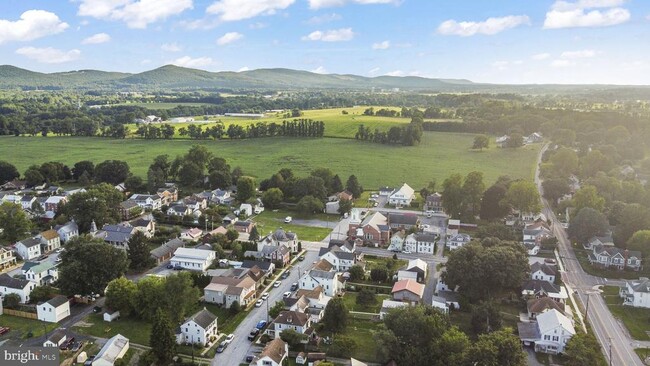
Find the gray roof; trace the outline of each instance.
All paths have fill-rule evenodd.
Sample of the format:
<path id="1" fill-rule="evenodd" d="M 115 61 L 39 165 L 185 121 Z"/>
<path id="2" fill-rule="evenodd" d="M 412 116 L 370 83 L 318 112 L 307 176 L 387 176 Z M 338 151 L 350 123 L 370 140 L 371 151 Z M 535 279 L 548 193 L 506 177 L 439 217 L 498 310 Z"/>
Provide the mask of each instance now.
<path id="1" fill-rule="evenodd" d="M 415 235 L 416 241 L 421 242 L 423 242 L 434 243 L 436 239 L 436 235 L 432 234 L 416 233 Z"/>
<path id="2" fill-rule="evenodd" d="M 300 312 L 294 311 L 282 311 L 276 318 L 274 321 L 276 323 L 283 324 L 287 324 L 297 326 L 304 326 L 308 323 L 309 317 L 308 315 Z"/>
<path id="3" fill-rule="evenodd" d="M 531 265 L 531 273 L 534 273 L 540 270 L 545 274 L 555 276 L 556 274 L 556 270 L 545 263 L 536 262 Z"/>
<path id="4" fill-rule="evenodd" d="M 560 293 L 561 291 L 560 287 L 554 284 L 541 280 L 528 280 L 522 285 L 522 289 L 526 291 L 531 291 L 535 293 L 543 292 L 546 293 Z"/>
<path id="5" fill-rule="evenodd" d="M 173 205 L 168 209 L 179 213 L 184 213 L 187 211 L 188 207 L 185 205 L 181 205 L 175 204 L 177 205 Z"/>
<path id="6" fill-rule="evenodd" d="M 130 226 L 114 225 L 103 225 L 105 226 L 101 229 L 106 232 L 104 240 L 110 242 L 127 242 L 130 238 L 133 232 L 134 228 Z"/>
<path id="7" fill-rule="evenodd" d="M 636 292 L 640 292 L 649 293 L 650 291 L 650 280 L 647 278 L 643 278 L 638 282 L 633 282 L 632 286 L 631 286 L 635 293 Z"/>
<path id="8" fill-rule="evenodd" d="M 525 340 L 529 340 L 540 339 L 540 334 L 538 328 L 537 323 L 527 323 L 520 322 L 518 325 L 518 332 L 520 339 Z"/>
<path id="9" fill-rule="evenodd" d="M 217 316 L 211 313 L 211 312 L 204 308 L 195 314 L 186 321 L 192 320 L 198 324 L 200 326 L 205 329 L 217 319 Z"/>
<path id="10" fill-rule="evenodd" d="M 351 251 L 352 251 L 353 247 L 353 243 L 347 240 L 331 239 L 328 244 L 328 247 L 331 248 L 334 246 L 337 246 L 341 248 L 345 247 L 346 248 Z"/>
<path id="11" fill-rule="evenodd" d="M 56 308 L 68 302 L 68 298 L 62 295 L 59 295 L 47 301 L 47 303 L 51 305 Z"/>
<path id="12" fill-rule="evenodd" d="M 14 289 L 23 289 L 29 285 L 30 281 L 22 279 L 13 278 L 7 274 L 3 273 L 4 274 L 0 274 L 0 286 L 1 286 Z"/>
<path id="13" fill-rule="evenodd" d="M 416 225 L 418 221 L 418 216 L 414 214 L 412 214 L 392 213 L 388 215 L 388 219 L 390 223 L 391 224 L 412 225 Z"/>
<path id="14" fill-rule="evenodd" d="M 61 340 L 66 337 L 66 336 L 65 332 L 61 329 L 58 329 L 48 337 L 48 341 L 58 345 Z"/>
<path id="15" fill-rule="evenodd" d="M 313 277 L 331 279 L 335 278 L 336 274 L 335 272 L 329 272 L 318 270 L 311 270 L 309 273 L 311 277 Z"/>
<path id="16" fill-rule="evenodd" d="M 72 221 L 68 222 L 64 225 L 56 225 L 54 229 L 61 234 L 77 231 L 78 231 L 78 226 L 75 221 Z"/>
<path id="17" fill-rule="evenodd" d="M 295 235 L 295 234 L 291 232 L 287 232 L 281 228 L 279 228 L 273 233 L 272 237 L 276 240 L 281 241 L 285 241 L 294 240 L 296 236 Z"/>
<path id="18" fill-rule="evenodd" d="M 255 266 L 259 267 L 260 269 L 264 271 L 268 271 L 270 270 L 273 263 L 270 262 L 258 261 L 245 260 L 244 262 L 243 260 L 241 267 L 244 268 L 251 268 Z"/>
<path id="19" fill-rule="evenodd" d="M 20 243 L 21 243 L 26 247 L 40 246 L 41 242 L 39 239 L 35 238 L 28 238 L 30 239 L 21 240 Z"/>
<path id="20" fill-rule="evenodd" d="M 252 223 L 251 221 L 247 220 L 243 221 L 241 220 L 234 223 L 234 226 L 238 226 L 247 227 L 251 225 Z"/>
<path id="21" fill-rule="evenodd" d="M 625 257 L 629 258 L 634 257 L 641 259 L 642 255 L 640 251 L 627 250 L 611 246 L 599 245 L 594 248 L 595 252 L 600 252 L 598 253 L 607 252 L 611 257 L 618 254 L 625 258 Z"/>

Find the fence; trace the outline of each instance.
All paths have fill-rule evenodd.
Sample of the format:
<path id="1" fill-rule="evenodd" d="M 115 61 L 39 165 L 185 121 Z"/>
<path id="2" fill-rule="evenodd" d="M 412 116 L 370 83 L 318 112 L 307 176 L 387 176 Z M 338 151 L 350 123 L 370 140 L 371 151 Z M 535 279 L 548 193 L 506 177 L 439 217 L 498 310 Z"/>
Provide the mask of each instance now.
<path id="1" fill-rule="evenodd" d="M 38 314 L 29 312 L 14 310 L 5 308 L 3 311 L 4 314 L 9 315 L 26 318 L 31 319 L 37 319 L 37 315 Z"/>

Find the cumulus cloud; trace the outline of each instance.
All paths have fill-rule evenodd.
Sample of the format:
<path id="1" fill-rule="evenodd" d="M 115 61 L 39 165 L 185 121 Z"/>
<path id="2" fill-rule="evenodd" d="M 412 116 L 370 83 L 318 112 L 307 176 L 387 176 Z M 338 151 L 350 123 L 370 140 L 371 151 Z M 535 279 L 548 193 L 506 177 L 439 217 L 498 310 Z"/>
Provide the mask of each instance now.
<path id="1" fill-rule="evenodd" d="M 313 25 L 315 25 L 327 23 L 339 20 L 343 19 L 342 18 L 342 16 L 336 13 L 333 13 L 329 14 L 324 14 L 319 16 L 315 16 L 306 21 L 305 23 Z"/>
<path id="2" fill-rule="evenodd" d="M 335 30 L 320 31 L 315 31 L 306 36 L 302 37 L 302 40 L 315 41 L 333 42 L 348 41 L 352 40 L 355 35 L 351 28 L 343 28 Z"/>
<path id="3" fill-rule="evenodd" d="M 631 16 L 629 11 L 621 6 L 627 1 L 623 0 L 580 0 L 576 2 L 560 1 L 555 2 L 546 14 L 544 25 L 544 29 L 554 29 L 580 27 L 598 27 L 611 26 L 627 22 Z"/>
<path id="4" fill-rule="evenodd" d="M 359 4 L 363 5 L 374 4 L 391 4 L 398 5 L 402 0 L 308 0 L 310 9 L 318 9 L 330 7 L 341 6 L 351 3 Z"/>
<path id="5" fill-rule="evenodd" d="M 377 50 L 384 50 L 390 48 L 390 41 L 386 40 L 379 43 L 375 43 L 372 45 L 372 49 Z"/>
<path id="6" fill-rule="evenodd" d="M 12 41 L 29 41 L 49 35 L 56 34 L 62 32 L 70 26 L 66 23 L 61 21 L 56 14 L 42 10 L 29 10 L 22 13 L 19 20 L 15 21 L 0 19 L 0 44 Z"/>
<path id="7" fill-rule="evenodd" d="M 225 45 L 232 43 L 244 37 L 244 35 L 240 33 L 236 32 L 228 32 L 221 37 L 217 39 L 217 44 L 222 46 Z"/>
<path id="8" fill-rule="evenodd" d="M 194 68 L 198 68 L 212 65 L 214 63 L 213 59 L 209 57 L 205 57 L 193 58 L 189 56 L 185 56 L 169 62 L 171 64 L 182 67 Z"/>
<path id="9" fill-rule="evenodd" d="M 179 14 L 193 7 L 193 0 L 80 0 L 78 15 L 108 20 L 121 21 L 125 22 L 129 28 L 136 28 L 141 29 L 146 28 L 149 24 L 166 19 L 171 16 Z"/>
<path id="10" fill-rule="evenodd" d="M 219 19 L 223 21 L 237 21 L 252 18 L 261 15 L 273 15 L 279 10 L 284 10 L 295 2 L 295 0 L 219 0 L 210 5 L 206 11 L 209 14 L 213 14 L 218 15 Z"/>
<path id="11" fill-rule="evenodd" d="M 529 25 L 530 21 L 529 17 L 525 15 L 521 15 L 517 16 L 509 16 L 494 18 L 488 18 L 487 20 L 478 22 L 472 21 L 463 21 L 459 22 L 455 20 L 448 20 L 440 24 L 437 30 L 439 34 L 445 35 L 468 36 L 472 36 L 477 34 L 492 35 L 499 33 L 503 31 L 523 25 Z"/>
<path id="12" fill-rule="evenodd" d="M 41 63 L 55 64 L 68 62 L 76 60 L 80 57 L 81 51 L 76 49 L 65 51 L 50 47 L 44 48 L 24 47 L 14 51 L 18 54 Z"/>
<path id="13" fill-rule="evenodd" d="M 531 56 L 531 59 L 536 60 L 545 60 L 551 57 L 552 56 L 548 53 L 540 53 Z"/>
<path id="14" fill-rule="evenodd" d="M 164 51 L 169 52 L 180 52 L 182 49 L 182 47 L 176 43 L 166 43 L 161 45 L 161 49 Z"/>
<path id="15" fill-rule="evenodd" d="M 84 39 L 81 44 L 99 44 L 109 42 L 111 39 L 110 35 L 109 35 L 105 33 L 99 33 Z"/>
<path id="16" fill-rule="evenodd" d="M 566 51 L 561 54 L 560 57 L 562 59 L 572 59 L 591 58 L 595 57 L 598 53 L 594 50 L 590 50 L 586 50 L 570 51 Z"/>

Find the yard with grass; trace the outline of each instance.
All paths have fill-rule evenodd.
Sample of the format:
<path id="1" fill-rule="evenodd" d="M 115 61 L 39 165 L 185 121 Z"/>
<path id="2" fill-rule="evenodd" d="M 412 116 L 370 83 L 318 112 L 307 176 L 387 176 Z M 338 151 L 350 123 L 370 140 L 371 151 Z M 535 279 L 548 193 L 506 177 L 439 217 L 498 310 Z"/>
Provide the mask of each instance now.
<path id="1" fill-rule="evenodd" d="M 347 336 L 355 340 L 357 346 L 355 351 L 353 352 L 352 357 L 359 360 L 369 362 L 380 362 L 378 355 L 378 345 L 375 339 L 375 335 L 379 330 L 384 328 L 383 322 L 376 322 L 365 320 L 354 319 L 349 321 L 346 330 L 341 335 Z M 323 333 L 322 336 L 332 336 L 331 334 Z M 324 351 L 327 352 L 328 346 L 324 346 Z"/>
<path id="2" fill-rule="evenodd" d="M 377 314 L 380 311 L 383 300 L 390 299 L 390 295 L 380 294 L 376 294 L 376 300 L 375 304 L 368 306 L 363 306 L 356 303 L 358 293 L 356 292 L 347 291 L 344 296 L 343 300 L 346 306 L 350 311 L 363 312 L 373 313 Z"/>
<path id="3" fill-rule="evenodd" d="M 163 140 L 115 139 L 80 137 L 20 137 L 0 136 L 0 156 L 15 165 L 21 173 L 29 166 L 49 161 L 58 161 L 71 166 L 78 161 L 91 160 L 97 163 L 109 159 L 126 160 L 134 174 L 144 178 L 147 170 L 155 156 L 163 154 L 174 156 L 186 153 L 193 144 L 204 144 L 213 154 L 225 158 L 232 167 L 240 166 L 247 175 L 255 176 L 259 180 L 268 178 L 282 168 L 291 168 L 297 176 L 303 176 L 320 167 L 328 167 L 345 181 L 349 175 L 355 174 L 366 189 L 373 190 L 385 185 L 396 186 L 405 182 L 417 189 L 435 178 L 439 183 L 454 173 L 465 175 L 472 171 L 483 171 L 486 185 L 492 184 L 500 175 L 507 174 L 513 178 L 532 179 L 535 160 L 540 144 L 514 149 L 490 148 L 481 152 L 470 150 L 475 134 L 424 132 L 421 145 L 409 147 L 378 144 L 347 139 L 329 138 L 312 139 L 304 138 L 264 138 L 233 141 L 193 141 L 186 139 Z"/>
<path id="4" fill-rule="evenodd" d="M 589 274 L 594 276 L 612 279 L 629 279 L 627 280 L 637 279 L 641 277 L 650 277 L 650 268 L 638 271 L 628 270 L 610 270 L 589 264 L 588 256 L 591 251 L 580 248 L 578 248 L 574 245 L 575 254 L 584 271 Z"/>
<path id="5" fill-rule="evenodd" d="M 291 210 L 276 210 L 278 211 L 265 210 L 260 214 L 253 217 L 252 219 L 257 225 L 261 237 L 281 227 L 286 231 L 290 231 L 296 233 L 299 241 L 303 240 L 310 241 L 319 241 L 325 238 L 332 230 L 339 219 L 339 215 L 333 215 L 317 214 L 305 216 Z M 293 222 L 289 224 L 284 223 L 286 216 L 292 216 Z"/>
<path id="6" fill-rule="evenodd" d="M 11 331 L 0 337 L 0 341 L 10 338 L 13 339 L 23 339 L 28 338 L 28 333 L 31 332 L 33 337 L 39 337 L 52 331 L 57 328 L 57 324 L 44 322 L 37 320 L 13 316 L 4 314 L 0 316 L 0 327 L 9 327 Z"/>
<path id="7" fill-rule="evenodd" d="M 612 314 L 623 322 L 632 337 L 637 340 L 648 341 L 650 337 L 647 332 L 650 332 L 650 309 L 638 308 L 622 305 L 623 300 L 619 296 L 619 287 L 615 286 L 604 286 L 603 289 L 602 295 L 606 303 Z"/>
<path id="8" fill-rule="evenodd" d="M 103 321 L 103 314 L 92 314 L 84 318 L 83 322 L 72 329 L 81 334 L 104 338 L 111 338 L 117 334 L 121 334 L 127 338 L 133 343 L 148 346 L 150 338 L 151 326 L 149 322 L 143 320 L 132 318 L 122 318 L 111 323 Z"/>

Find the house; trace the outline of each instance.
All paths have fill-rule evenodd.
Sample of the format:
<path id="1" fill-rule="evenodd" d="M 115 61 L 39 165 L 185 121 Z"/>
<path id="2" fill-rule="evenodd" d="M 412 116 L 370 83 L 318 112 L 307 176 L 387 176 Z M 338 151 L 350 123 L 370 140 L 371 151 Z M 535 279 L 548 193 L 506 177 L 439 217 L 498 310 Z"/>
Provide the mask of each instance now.
<path id="1" fill-rule="evenodd" d="M 415 199 L 414 189 L 404 183 L 400 188 L 389 195 L 388 202 L 391 205 L 398 206 L 396 207 L 410 206 L 411 202 Z"/>
<path id="2" fill-rule="evenodd" d="M 1 186 L 0 187 L 1 188 L 5 190 L 22 190 L 26 188 L 26 183 L 28 182 L 15 179 L 11 181 L 6 183 Z"/>
<path id="3" fill-rule="evenodd" d="M 424 292 L 424 285 L 421 284 L 413 280 L 408 279 L 406 280 L 402 280 L 395 283 L 391 291 L 392 296 L 393 300 L 400 301 L 416 303 L 421 303 Z"/>
<path id="4" fill-rule="evenodd" d="M 379 196 L 390 196 L 395 190 L 394 188 L 385 186 L 384 187 L 380 187 L 379 192 Z"/>
<path id="5" fill-rule="evenodd" d="M 22 208 L 22 209 L 27 211 L 32 209 L 33 204 L 37 202 L 37 200 L 34 196 L 28 195 L 21 197 L 20 204 Z"/>
<path id="6" fill-rule="evenodd" d="M 103 316 L 103 320 L 106 322 L 111 322 L 120 318 L 120 313 L 119 311 L 107 309 L 104 313 Z"/>
<path id="7" fill-rule="evenodd" d="M 607 268 L 614 268 L 620 270 L 626 269 L 639 270 L 641 266 L 642 253 L 638 251 L 632 251 L 616 247 L 612 247 L 601 245 L 597 245 L 593 247 L 593 252 L 589 254 L 588 258 L 590 263 L 597 266 Z"/>
<path id="8" fill-rule="evenodd" d="M 536 280 L 541 280 L 546 281 L 551 283 L 555 283 L 556 276 L 557 272 L 556 272 L 555 268 L 550 266 L 545 263 L 536 262 L 531 265 L 531 279 Z"/>
<path id="9" fill-rule="evenodd" d="M 623 299 L 623 305 L 626 305 L 635 307 L 650 308 L 650 280 L 647 278 L 641 278 L 637 281 L 626 281 L 626 285 L 620 289 L 619 294 Z"/>
<path id="10" fill-rule="evenodd" d="M 282 331 L 289 329 L 293 330 L 301 334 L 310 334 L 314 329 L 310 329 L 312 324 L 309 315 L 302 312 L 294 311 L 285 311 L 287 310 L 281 312 L 269 326 L 266 333 L 275 338 L 280 338 Z"/>
<path id="11" fill-rule="evenodd" d="M 361 210 L 357 209 L 352 209 L 351 211 L 348 235 L 351 238 L 360 239 L 375 246 L 384 245 L 388 244 L 390 239 L 390 228 L 388 225 L 388 220 L 385 216 L 378 212 L 373 213 L 361 221 Z"/>
<path id="12" fill-rule="evenodd" d="M 22 273 L 26 279 L 37 284 L 38 286 L 49 285 L 58 280 L 58 269 L 54 263 L 49 261 L 45 261 L 41 262 L 25 262 L 22 268 Z"/>
<path id="13" fill-rule="evenodd" d="M 176 202 L 178 199 L 178 190 L 174 185 L 170 185 L 172 186 L 159 188 L 156 193 L 160 198 L 162 206 L 167 206 L 171 204 L 172 202 Z"/>
<path id="14" fill-rule="evenodd" d="M 540 298 L 531 299 L 527 301 L 527 308 L 528 316 L 529 320 L 535 320 L 538 315 L 548 310 L 554 309 L 565 315 L 565 304 L 560 302 L 555 301 L 548 297 L 542 297 Z"/>
<path id="15" fill-rule="evenodd" d="M 211 201 L 212 201 L 217 204 L 223 205 L 230 201 L 231 196 L 230 192 L 226 190 L 216 189 L 212 191 L 213 197 Z"/>
<path id="16" fill-rule="evenodd" d="M 54 227 L 58 234 L 62 243 L 66 243 L 71 239 L 77 237 L 79 233 L 78 225 L 72 220 L 63 225 L 58 225 Z"/>
<path id="17" fill-rule="evenodd" d="M 446 298 L 439 296 L 435 296 L 435 294 L 432 298 L 432 304 L 431 302 L 432 307 L 437 309 L 442 312 L 442 313 L 447 314 L 449 313 L 450 307 L 447 303 L 447 302 Z"/>
<path id="18" fill-rule="evenodd" d="M 425 211 L 429 211 L 436 212 L 436 213 L 443 212 L 442 201 L 442 196 L 440 193 L 436 192 L 435 193 L 428 195 L 425 200 Z"/>
<path id="19" fill-rule="evenodd" d="M 538 254 L 541 248 L 540 244 L 534 243 L 523 243 L 523 245 L 526 251 L 527 255 L 532 256 L 534 256 Z"/>
<path id="20" fill-rule="evenodd" d="M 258 251 L 262 250 L 261 248 L 265 246 L 280 246 L 284 245 L 285 247 L 289 248 L 290 252 L 294 253 L 298 251 L 298 238 L 296 233 L 286 231 L 282 228 L 278 228 L 273 232 L 263 238 L 257 243 Z"/>
<path id="21" fill-rule="evenodd" d="M 90 233 L 93 237 L 101 239 L 108 244 L 120 249 L 127 250 L 128 248 L 128 242 L 135 232 L 134 228 L 128 224 L 104 225 L 101 230 L 94 232 L 92 228 Z"/>
<path id="22" fill-rule="evenodd" d="M 134 217 L 136 217 L 144 213 L 144 208 L 138 205 L 135 201 L 131 200 L 127 200 L 122 202 L 121 202 L 119 206 L 122 219 L 125 220 L 129 220 Z"/>
<path id="23" fill-rule="evenodd" d="M 335 215 L 339 214 L 340 206 L 340 201 L 336 200 L 334 201 L 329 201 L 325 203 L 325 207 L 324 212 L 327 214 L 331 215 Z"/>
<path id="24" fill-rule="evenodd" d="M 51 334 L 43 344 L 43 347 L 54 347 L 59 348 L 67 339 L 67 335 L 66 335 L 64 330 L 62 329 L 57 329 L 56 331 Z"/>
<path id="25" fill-rule="evenodd" d="M 5 296 L 12 293 L 19 295 L 21 299 L 20 303 L 25 303 L 29 302 L 30 298 L 30 293 L 37 285 L 36 283 L 26 280 L 22 279 L 14 278 L 5 273 L 0 274 L 0 293 L 1 297 Z"/>
<path id="26" fill-rule="evenodd" d="M 320 259 L 313 265 L 312 269 L 317 270 L 328 272 L 332 271 L 334 267 L 331 263 L 324 259 Z"/>
<path id="27" fill-rule="evenodd" d="M 173 256 L 170 261 L 170 265 L 181 267 L 185 269 L 199 271 L 206 271 L 215 259 L 216 255 L 214 251 L 180 247 L 181 248 L 176 249 Z"/>
<path id="28" fill-rule="evenodd" d="M 156 229 L 156 224 L 155 220 L 152 215 L 146 215 L 146 216 L 135 219 L 128 222 L 131 227 L 133 227 L 134 231 L 138 232 L 138 231 L 143 233 L 145 237 L 150 239 L 154 237 Z"/>
<path id="29" fill-rule="evenodd" d="M 384 319 L 385 315 L 389 312 L 390 309 L 399 308 L 409 306 L 411 305 L 411 303 L 400 301 L 396 301 L 386 299 L 382 301 L 382 306 L 379 313 L 380 315 L 380 319 Z"/>
<path id="30" fill-rule="evenodd" d="M 155 260 L 157 265 L 159 265 L 171 258 L 176 249 L 180 248 L 185 246 L 185 242 L 178 238 L 171 240 L 156 248 L 150 251 L 150 256 Z"/>
<path id="31" fill-rule="evenodd" d="M 412 253 L 434 254 L 435 249 L 436 235 L 434 234 L 416 233 L 412 233 L 405 238 L 404 243 L 404 250 L 414 252 Z"/>
<path id="32" fill-rule="evenodd" d="M 563 353 L 567 343 L 576 333 L 572 321 L 556 309 L 551 309 L 537 316 L 537 322 L 533 323 L 518 323 L 519 336 L 524 345 L 534 345 L 535 352 L 539 352 L 553 354 Z"/>
<path id="33" fill-rule="evenodd" d="M 180 239 L 193 242 L 198 241 L 201 237 L 203 233 L 204 232 L 200 229 L 196 228 L 192 228 L 184 230 L 183 230 L 180 235 Z"/>
<path id="34" fill-rule="evenodd" d="M 37 305 L 37 318 L 42 321 L 53 323 L 57 323 L 66 317 L 70 316 L 70 304 L 67 297 L 59 295 L 47 301 Z"/>
<path id="35" fill-rule="evenodd" d="M 224 271 L 222 271 L 215 276 L 226 277 L 230 277 L 240 279 L 247 277 L 251 278 L 255 282 L 257 287 L 262 287 L 264 280 L 268 275 L 262 269 L 257 266 L 252 266 L 254 267 L 248 268 L 236 267 L 227 269 Z"/>
<path id="36" fill-rule="evenodd" d="M 507 135 L 502 135 L 504 136 L 497 137 L 495 142 L 497 147 L 502 148 L 506 147 L 509 139 L 510 137 Z"/>
<path id="37" fill-rule="evenodd" d="M 252 216 L 253 214 L 253 208 L 251 204 L 249 204 L 243 203 L 245 204 L 241 204 L 238 210 L 239 210 L 239 215 L 244 215 L 245 217 Z"/>
<path id="38" fill-rule="evenodd" d="M 398 251 L 407 250 L 405 249 L 404 248 L 404 242 L 406 235 L 404 231 L 398 231 L 391 236 L 390 240 L 390 244 L 388 248 L 389 251 Z"/>
<path id="39" fill-rule="evenodd" d="M 208 206 L 208 199 L 205 198 L 200 195 L 194 194 L 194 195 L 187 197 L 186 196 L 183 200 L 183 204 L 187 205 L 188 207 L 194 211 L 198 211 L 206 209 Z"/>
<path id="40" fill-rule="evenodd" d="M 240 233 L 250 233 L 255 225 L 255 223 L 251 221 L 247 220 L 245 221 L 238 221 L 233 224 L 233 226 L 236 231 Z"/>
<path id="41" fill-rule="evenodd" d="M 353 358 L 351 358 L 350 361 L 350 366 L 368 366 L 368 364 L 360 361 Z"/>
<path id="42" fill-rule="evenodd" d="M 523 236 L 523 243 L 530 243 L 540 245 L 543 240 L 554 237 L 551 231 L 545 222 L 540 221 L 525 226 L 522 232 Z"/>
<path id="43" fill-rule="evenodd" d="M 41 240 L 38 238 L 30 238 L 28 239 L 22 240 L 16 243 L 15 248 L 16 251 L 24 261 L 28 261 L 37 258 L 41 256 Z"/>
<path id="44" fill-rule="evenodd" d="M 241 268 L 246 268 L 251 269 L 249 268 L 257 267 L 261 269 L 267 277 L 271 275 L 275 270 L 275 264 L 271 262 L 261 261 L 244 260 L 241 265 Z"/>
<path id="45" fill-rule="evenodd" d="M 68 201 L 67 197 L 61 196 L 49 196 L 45 202 L 45 205 L 44 210 L 47 211 L 51 211 L 56 213 L 60 207 Z"/>
<path id="46" fill-rule="evenodd" d="M 177 343 L 182 344 L 198 344 L 204 347 L 211 342 L 216 339 L 218 333 L 217 330 L 217 317 L 208 310 L 204 308 L 193 315 L 189 318 L 179 327 L 177 337 Z"/>
<path id="47" fill-rule="evenodd" d="M 467 234 L 461 233 L 459 234 L 454 235 L 447 239 L 446 244 L 447 248 L 451 250 L 454 250 L 459 248 L 466 244 L 468 244 L 471 240 L 471 236 Z"/>
<path id="48" fill-rule="evenodd" d="M 327 272 L 325 271 L 312 269 L 301 277 L 299 281 L 299 288 L 301 289 L 312 290 L 319 286 L 323 289 L 324 294 L 331 297 L 335 296 L 344 289 L 344 284 L 342 283 L 342 279 L 337 272 Z"/>
<path id="49" fill-rule="evenodd" d="M 356 254 L 347 252 L 342 250 L 337 246 L 330 248 L 321 248 L 319 254 L 320 258 L 330 263 L 336 271 L 340 272 L 344 272 L 349 270 L 352 266 L 356 264 L 357 260 Z"/>
<path id="50" fill-rule="evenodd" d="M 541 134 L 537 132 L 535 132 L 529 135 L 524 138 L 524 142 L 525 144 L 529 144 L 538 143 L 543 141 L 543 138 Z"/>
<path id="51" fill-rule="evenodd" d="M 316 288 L 310 290 L 304 289 L 300 289 L 296 291 L 295 298 L 299 299 L 304 297 L 308 302 L 309 308 L 314 309 L 319 309 L 324 310 L 328 303 L 331 299 L 331 297 L 325 295 L 321 286 L 317 286 Z"/>
<path id="52" fill-rule="evenodd" d="M 388 213 L 388 222 L 391 229 L 396 230 L 409 230 L 413 228 L 417 228 L 419 222 L 418 215 L 414 214 L 392 213 Z"/>
<path id="53" fill-rule="evenodd" d="M 166 212 L 167 216 L 183 217 L 188 215 L 192 215 L 192 210 L 187 205 L 181 204 L 174 204 L 169 207 Z"/>
<path id="54" fill-rule="evenodd" d="M 568 295 L 564 286 L 559 286 L 549 282 L 541 280 L 528 280 L 523 283 L 522 288 L 522 296 L 526 299 L 548 297 L 555 301 L 564 303 L 568 297 Z"/>
<path id="55" fill-rule="evenodd" d="M 232 214 L 227 214 L 222 220 L 223 224 L 228 225 L 233 224 L 238 221 L 238 217 Z"/>
<path id="56" fill-rule="evenodd" d="M 601 246 L 614 246 L 614 244 L 611 230 L 610 230 L 603 236 L 595 236 L 591 238 L 590 238 L 588 242 L 583 244 L 584 249 L 593 250 L 593 248 L 600 245 Z"/>
<path id="57" fill-rule="evenodd" d="M 284 365 L 286 359 L 288 359 L 289 351 L 288 344 L 283 341 L 279 338 L 276 338 L 271 341 L 267 343 L 262 351 L 259 355 L 255 357 L 251 365 L 258 366 L 279 366 Z"/>
<path id="58" fill-rule="evenodd" d="M 56 230 L 50 229 L 39 234 L 41 241 L 41 253 L 48 253 L 60 248 L 61 244 L 60 238 Z"/>
<path id="59" fill-rule="evenodd" d="M 118 334 L 108 340 L 97 354 L 92 362 L 92 366 L 113 366 L 117 360 L 121 358 L 125 355 L 129 348 L 129 339 L 125 337 L 120 334 Z"/>
<path id="60" fill-rule="evenodd" d="M 262 248 L 262 250 L 258 252 L 258 257 L 263 258 L 268 261 L 275 262 L 281 262 L 283 266 L 289 263 L 290 259 L 290 251 L 286 246 L 282 245 L 278 246 L 267 245 Z"/>
<path id="61" fill-rule="evenodd" d="M 460 220 L 456 219 L 449 219 L 448 222 L 447 226 L 447 230 L 446 232 L 449 237 L 456 235 L 459 233 L 460 225 Z"/>
<path id="62" fill-rule="evenodd" d="M 246 275 L 241 278 L 237 278 L 221 276 L 217 276 L 213 277 L 210 283 L 204 289 L 204 298 L 206 302 L 225 306 L 226 308 L 230 308 L 233 303 L 236 302 L 244 307 L 256 301 L 256 295 L 255 291 L 257 283 L 254 279 Z"/>
<path id="63" fill-rule="evenodd" d="M 410 279 L 415 280 L 419 282 L 423 282 L 427 275 L 427 263 L 420 259 L 412 259 L 414 260 L 409 260 L 408 264 L 403 268 L 398 271 L 398 281 L 405 279 Z"/>
<path id="64" fill-rule="evenodd" d="M 354 253 L 356 250 L 356 245 L 354 241 L 347 240 L 331 239 L 328 243 L 328 248 L 338 247 L 341 251 L 344 251 L 350 253 Z"/>
<path id="65" fill-rule="evenodd" d="M 16 265 L 16 259 L 14 251 L 6 248 L 4 247 L 0 247 L 0 271 L 12 267 Z"/>
<path id="66" fill-rule="evenodd" d="M 134 194 L 128 199 L 134 202 L 140 207 L 146 210 L 152 211 L 155 210 L 160 210 L 162 206 L 162 201 L 161 197 L 157 194 L 152 195 L 138 194 Z"/>

